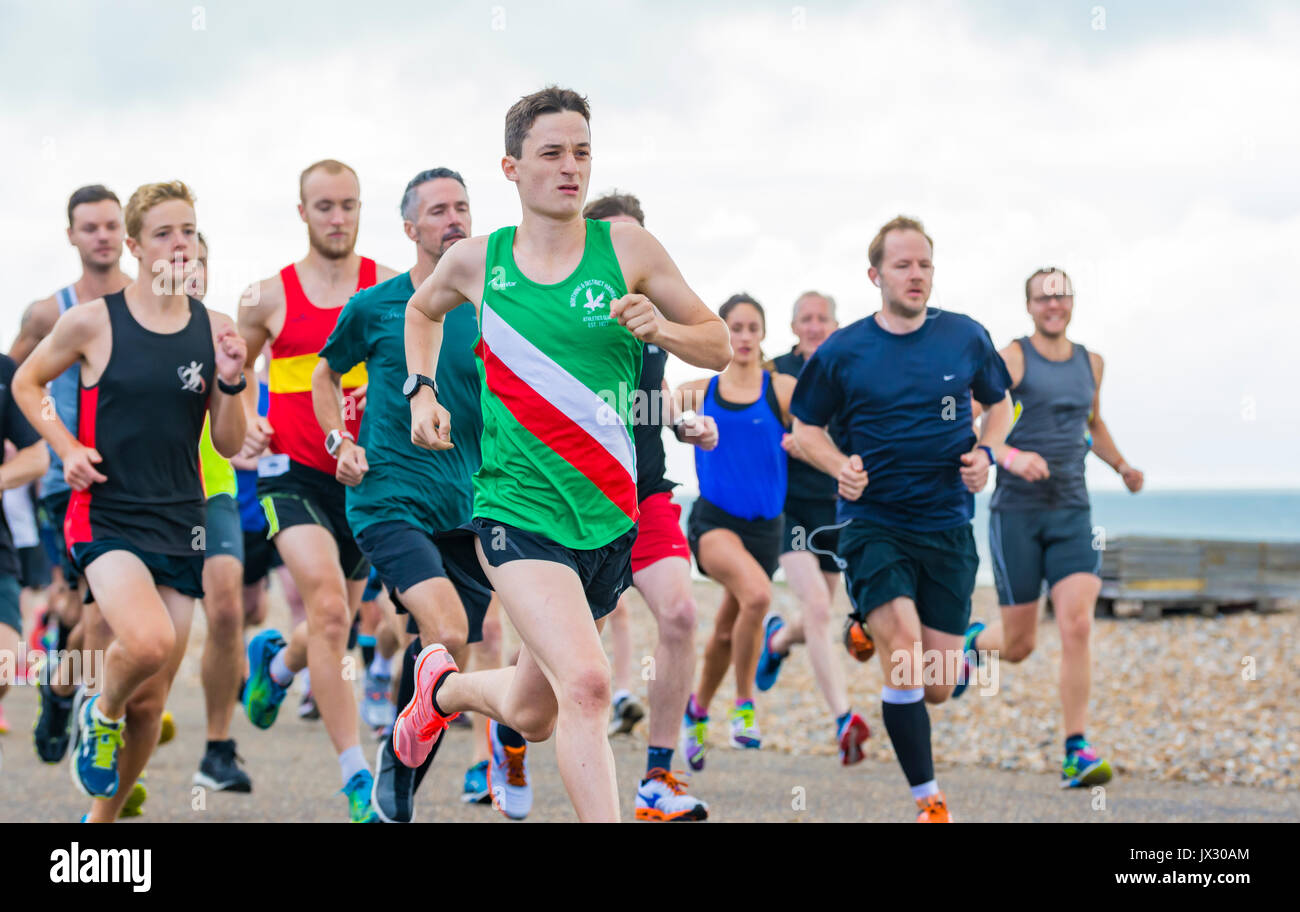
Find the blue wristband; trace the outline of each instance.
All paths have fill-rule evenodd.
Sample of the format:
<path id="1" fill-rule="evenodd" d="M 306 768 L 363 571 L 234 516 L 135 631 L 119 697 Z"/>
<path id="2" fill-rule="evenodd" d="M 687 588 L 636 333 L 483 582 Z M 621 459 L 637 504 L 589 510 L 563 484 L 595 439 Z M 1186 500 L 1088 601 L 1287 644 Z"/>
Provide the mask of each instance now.
<path id="1" fill-rule="evenodd" d="M 976 448 L 982 450 L 986 453 L 988 458 L 990 467 L 996 465 L 996 461 L 992 450 L 989 446 L 981 445 Z"/>

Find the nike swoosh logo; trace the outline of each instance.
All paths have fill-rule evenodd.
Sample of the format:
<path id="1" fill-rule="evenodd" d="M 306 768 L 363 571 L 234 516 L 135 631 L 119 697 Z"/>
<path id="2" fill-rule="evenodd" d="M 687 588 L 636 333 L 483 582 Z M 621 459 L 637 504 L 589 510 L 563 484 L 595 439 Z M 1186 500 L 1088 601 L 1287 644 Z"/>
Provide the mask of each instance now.
<path id="1" fill-rule="evenodd" d="M 953 375 L 944 375 L 943 378 L 944 381 L 949 381 L 955 378 L 955 374 Z"/>

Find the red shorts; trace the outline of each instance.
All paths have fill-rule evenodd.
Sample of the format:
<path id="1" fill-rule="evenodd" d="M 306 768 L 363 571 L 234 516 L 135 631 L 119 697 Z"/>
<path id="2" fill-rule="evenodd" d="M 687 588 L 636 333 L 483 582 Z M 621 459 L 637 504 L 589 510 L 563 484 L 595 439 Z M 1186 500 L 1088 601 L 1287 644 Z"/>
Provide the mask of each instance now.
<path id="1" fill-rule="evenodd" d="M 680 524 L 681 507 L 672 501 L 670 492 L 660 492 L 647 497 L 639 503 L 640 515 L 637 526 L 637 536 L 631 552 L 631 567 L 633 574 L 660 560 L 670 557 L 680 557 L 690 563 L 690 550 Z"/>

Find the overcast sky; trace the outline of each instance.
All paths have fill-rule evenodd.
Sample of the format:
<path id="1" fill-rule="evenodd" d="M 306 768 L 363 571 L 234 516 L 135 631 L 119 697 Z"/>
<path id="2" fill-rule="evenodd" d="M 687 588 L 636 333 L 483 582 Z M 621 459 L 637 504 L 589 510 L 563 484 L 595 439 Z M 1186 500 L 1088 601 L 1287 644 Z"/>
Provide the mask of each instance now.
<path id="1" fill-rule="evenodd" d="M 1285 3 L 926 3 L 501 3 L 141 2 L 0 3 L 0 164 L 7 179 L 0 215 L 0 267 L 9 280 L 0 308 L 0 337 L 7 349 L 26 303 L 76 279 L 79 263 L 64 237 L 66 198 L 79 185 L 103 181 L 125 198 L 142 182 L 180 177 L 197 192 L 199 225 L 211 241 L 211 305 L 232 312 L 241 286 L 304 255 L 307 235 L 295 211 L 298 171 L 312 160 L 336 156 L 358 169 L 364 202 L 359 251 L 400 269 L 414 261 L 396 210 L 402 187 L 420 169 L 444 164 L 466 175 L 478 234 L 518 221 L 518 195 L 500 173 L 503 113 L 516 98 L 552 81 L 584 91 L 592 105 L 593 196 L 614 186 L 640 195 L 648 222 L 702 298 L 715 309 L 731 292 L 746 289 L 769 309 L 768 354 L 790 348 L 789 305 L 807 287 L 835 294 L 845 324 L 879 307 L 866 278 L 866 245 L 880 224 L 900 212 L 920 217 L 936 240 L 934 304 L 980 319 L 1000 346 L 1028 330 L 1022 281 L 1038 265 L 1059 264 L 1075 277 L 1076 313 L 1070 335 L 1107 358 L 1102 409 L 1121 448 L 1154 488 L 1299 486 L 1300 407 L 1294 394 L 1300 322 L 1294 291 L 1300 235 L 1300 11 Z M 689 451 L 671 443 L 670 474 L 694 486 Z M 1089 480 L 1096 487 L 1116 487 L 1114 474 L 1096 462 Z M 674 384 L 700 373 L 674 362 L 668 374 Z"/>

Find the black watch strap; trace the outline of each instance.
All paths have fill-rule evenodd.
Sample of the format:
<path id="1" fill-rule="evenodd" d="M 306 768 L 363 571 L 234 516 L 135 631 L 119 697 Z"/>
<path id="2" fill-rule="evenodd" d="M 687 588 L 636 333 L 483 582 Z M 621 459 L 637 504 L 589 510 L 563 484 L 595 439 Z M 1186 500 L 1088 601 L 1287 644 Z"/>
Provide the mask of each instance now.
<path id="1" fill-rule="evenodd" d="M 220 391 L 225 394 L 230 395 L 236 395 L 242 392 L 247 386 L 247 379 L 245 374 L 241 373 L 239 384 L 233 385 L 228 384 L 218 376 L 217 380 L 217 384 Z"/>
<path id="2" fill-rule="evenodd" d="M 439 398 L 439 391 L 435 380 L 425 375 L 416 373 L 409 375 L 403 386 L 403 393 L 408 402 L 415 396 L 421 386 L 427 386 L 434 391 L 435 399 Z"/>

